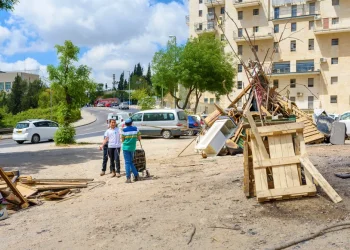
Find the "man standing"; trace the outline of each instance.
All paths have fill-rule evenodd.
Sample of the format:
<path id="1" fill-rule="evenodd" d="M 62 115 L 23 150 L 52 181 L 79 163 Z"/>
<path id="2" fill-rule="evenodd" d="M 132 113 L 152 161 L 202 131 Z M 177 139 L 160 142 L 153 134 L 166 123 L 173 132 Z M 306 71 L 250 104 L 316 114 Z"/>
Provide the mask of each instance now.
<path id="1" fill-rule="evenodd" d="M 110 128 L 106 131 L 105 136 L 105 138 L 101 146 L 100 145 L 100 149 L 101 151 L 104 146 L 104 145 L 108 143 L 108 153 L 110 160 L 110 168 L 112 172 L 112 177 L 113 177 L 117 176 L 119 179 L 120 175 L 120 150 L 121 146 L 119 129 L 116 126 L 116 120 L 112 119 L 110 121 Z M 101 173 L 102 176 L 105 173 Z"/>
<path id="2" fill-rule="evenodd" d="M 137 170 L 133 163 L 134 153 L 136 150 L 136 146 L 137 140 L 141 141 L 141 136 L 139 131 L 137 127 L 133 126 L 132 125 L 132 120 L 128 118 L 125 122 L 126 127 L 122 129 L 122 146 L 124 158 L 125 163 L 126 177 L 127 178 L 126 183 L 131 183 L 131 170 L 133 173 L 134 177 L 134 181 L 139 181 L 139 175 Z"/>

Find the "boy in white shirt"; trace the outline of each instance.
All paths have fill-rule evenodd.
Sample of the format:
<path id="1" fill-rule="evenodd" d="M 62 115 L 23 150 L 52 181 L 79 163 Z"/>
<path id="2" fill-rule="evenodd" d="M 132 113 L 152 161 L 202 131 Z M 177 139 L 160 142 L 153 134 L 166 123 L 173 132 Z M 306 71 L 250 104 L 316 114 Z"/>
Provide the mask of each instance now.
<path id="1" fill-rule="evenodd" d="M 120 150 L 121 146 L 120 135 L 119 129 L 116 126 L 116 120 L 111 119 L 113 120 L 110 120 L 110 127 L 106 132 L 105 134 L 106 136 L 101 146 L 100 145 L 100 150 L 102 150 L 105 144 L 108 143 L 108 153 L 110 160 L 110 168 L 112 171 L 112 177 L 113 177 L 117 176 L 119 179 L 120 175 Z"/>

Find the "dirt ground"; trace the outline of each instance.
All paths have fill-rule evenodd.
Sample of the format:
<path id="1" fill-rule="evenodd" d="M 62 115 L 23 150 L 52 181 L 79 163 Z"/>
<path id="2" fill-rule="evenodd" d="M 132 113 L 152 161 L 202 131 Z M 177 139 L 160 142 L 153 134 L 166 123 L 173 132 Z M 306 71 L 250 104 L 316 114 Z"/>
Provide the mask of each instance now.
<path id="1" fill-rule="evenodd" d="M 350 179 L 340 179 L 334 176 L 335 172 L 350 171 L 350 161 L 349 146 L 312 146 L 307 148 L 311 160 L 325 177 L 343 198 L 343 202 L 334 205 L 320 189 L 316 197 L 274 202 L 259 204 L 255 198 L 246 199 L 242 191 L 243 171 L 243 155 L 219 157 L 204 159 L 195 154 L 192 145 L 181 158 L 176 156 L 192 139 L 167 140 L 161 139 L 145 139 L 143 144 L 147 157 L 147 166 L 154 178 L 130 184 L 125 184 L 125 177 L 117 179 L 99 175 L 102 155 L 97 149 L 97 144 L 58 148 L 52 146 L 40 145 L 30 152 L 17 152 L 21 154 L 37 155 L 38 162 L 23 162 L 21 172 L 39 178 L 95 178 L 95 181 L 104 181 L 105 185 L 91 189 L 84 189 L 72 199 L 61 202 L 50 202 L 13 214 L 9 219 L 0 222 L 0 249 L 269 249 L 282 243 L 308 235 L 326 226 L 343 221 L 350 221 Z M 289 248 L 290 249 L 350 249 L 349 228 L 341 231 L 333 232 Z M 15 169 L 15 152 L 9 150 L 5 166 L 9 169 Z M 59 159 L 53 163 L 49 155 L 56 155 Z M 194 227 L 196 231 L 190 244 L 188 242 Z M 74 152 L 72 159 L 66 154 Z"/>

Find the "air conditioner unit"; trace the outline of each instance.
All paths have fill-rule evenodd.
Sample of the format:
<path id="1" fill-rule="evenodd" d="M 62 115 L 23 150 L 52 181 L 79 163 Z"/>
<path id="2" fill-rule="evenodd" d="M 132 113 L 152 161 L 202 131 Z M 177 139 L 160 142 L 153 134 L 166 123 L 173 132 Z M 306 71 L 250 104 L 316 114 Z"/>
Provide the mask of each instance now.
<path id="1" fill-rule="evenodd" d="M 320 62 L 322 63 L 326 63 L 327 61 L 327 59 L 325 58 L 320 58 Z"/>
<path id="2" fill-rule="evenodd" d="M 297 97 L 302 97 L 303 95 L 303 93 L 301 92 L 297 92 Z"/>
<path id="3" fill-rule="evenodd" d="M 316 20 L 317 21 L 322 19 L 320 15 L 316 15 L 315 17 L 314 15 L 314 20 Z"/>

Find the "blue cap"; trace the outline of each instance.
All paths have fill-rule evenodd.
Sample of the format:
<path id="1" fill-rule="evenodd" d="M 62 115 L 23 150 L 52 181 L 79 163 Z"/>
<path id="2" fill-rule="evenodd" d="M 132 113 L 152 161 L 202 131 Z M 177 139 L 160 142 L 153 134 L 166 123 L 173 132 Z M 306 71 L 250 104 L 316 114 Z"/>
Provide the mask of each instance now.
<path id="1" fill-rule="evenodd" d="M 129 124 L 133 122 L 132 119 L 128 118 L 125 122 L 125 123 Z"/>

